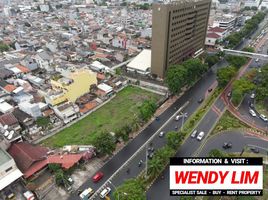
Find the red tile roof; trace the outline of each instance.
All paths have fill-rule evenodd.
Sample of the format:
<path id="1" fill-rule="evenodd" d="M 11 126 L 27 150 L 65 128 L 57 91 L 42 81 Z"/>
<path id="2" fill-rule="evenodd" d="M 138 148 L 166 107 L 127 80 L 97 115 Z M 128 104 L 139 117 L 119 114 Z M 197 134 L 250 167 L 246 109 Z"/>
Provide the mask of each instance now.
<path id="1" fill-rule="evenodd" d="M 221 37 L 217 34 L 215 33 L 214 33 L 208 33 L 206 37 L 209 38 L 215 38 L 216 39 Z"/>
<path id="2" fill-rule="evenodd" d="M 221 33 L 225 31 L 225 30 L 219 27 L 213 27 L 211 28 L 207 31 L 212 32 Z"/>
<path id="3" fill-rule="evenodd" d="M 23 72 L 23 73 L 27 73 L 31 71 L 26 67 L 19 64 L 15 66 Z"/>
<path id="4" fill-rule="evenodd" d="M 14 159 L 19 169 L 24 173 L 27 171 L 37 163 L 35 162 L 38 162 L 46 159 L 46 154 L 47 156 L 48 149 L 43 147 L 38 146 L 34 146 L 28 143 L 24 142 L 19 142 L 21 143 L 13 143 L 8 150 L 8 152 Z"/>
<path id="5" fill-rule="evenodd" d="M 4 88 L 6 91 L 11 92 L 17 88 L 13 85 L 9 84 L 7 84 Z"/>
<path id="6" fill-rule="evenodd" d="M 3 125 L 8 125 L 10 126 L 15 124 L 19 122 L 18 121 L 15 116 L 11 113 L 7 113 L 0 116 L 0 123 Z"/>
<path id="7" fill-rule="evenodd" d="M 60 164 L 62 168 L 67 169 L 71 168 L 74 165 L 79 162 L 82 157 L 82 154 L 67 154 L 65 155 L 52 155 L 48 156 L 47 161 L 48 164 L 52 163 L 59 164 Z"/>
<path id="8" fill-rule="evenodd" d="M 80 161 L 83 155 L 81 154 L 77 154 L 55 155 L 47 155 L 48 149 L 44 147 L 36 146 L 34 146 L 30 144 L 25 142 L 20 142 L 22 143 L 16 143 L 12 144 L 8 150 L 8 152 L 14 159 L 18 167 L 23 173 L 25 178 L 28 178 L 45 167 L 49 164 L 52 163 L 56 164 L 60 164 L 62 168 L 67 169 L 71 168 L 74 165 Z"/>

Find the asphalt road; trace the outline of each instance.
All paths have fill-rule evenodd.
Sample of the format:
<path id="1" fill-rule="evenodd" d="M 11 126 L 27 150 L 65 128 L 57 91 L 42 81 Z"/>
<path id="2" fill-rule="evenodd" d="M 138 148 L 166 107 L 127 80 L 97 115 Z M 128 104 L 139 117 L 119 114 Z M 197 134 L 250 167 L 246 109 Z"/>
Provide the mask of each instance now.
<path id="1" fill-rule="evenodd" d="M 200 98 L 205 98 L 205 94 L 208 88 L 214 83 L 216 79 L 216 75 L 210 70 L 206 75 L 201 78 L 197 84 L 190 89 L 182 96 L 170 107 L 163 113 L 159 117 L 159 121 L 154 121 L 147 127 L 135 138 L 131 141 L 120 151 L 107 162 L 99 171 L 104 172 L 104 177 L 97 183 L 93 183 L 91 176 L 78 190 L 83 190 L 90 187 L 96 191 L 100 187 L 104 184 L 111 175 L 121 166 L 126 162 L 128 158 L 134 154 L 153 134 L 173 115 L 175 111 L 175 107 L 179 108 L 183 105 L 188 101 L 191 103 L 186 107 L 185 112 L 187 112 L 189 117 L 200 105 L 197 101 Z M 142 167 L 136 167 L 140 158 L 136 158 L 130 166 L 134 166 L 130 170 L 131 173 L 129 175 L 123 171 L 123 176 L 118 175 L 118 181 L 113 180 L 114 185 L 119 185 L 122 181 L 136 174 L 141 171 Z M 181 126 L 182 120 L 178 122 L 174 120 L 170 120 L 172 121 L 162 130 L 166 132 L 174 129 L 176 125 L 178 128 Z M 153 141 L 154 145 L 156 149 L 164 145 L 164 139 L 156 137 L 158 141 Z M 79 199 L 77 193 L 72 193 L 69 199 Z M 221 67 L 227 63 L 223 62 L 220 64 L 216 66 Z M 146 153 L 141 153 L 144 155 Z M 145 162 L 145 157 L 143 159 Z M 142 154 L 141 158 L 142 159 Z"/>

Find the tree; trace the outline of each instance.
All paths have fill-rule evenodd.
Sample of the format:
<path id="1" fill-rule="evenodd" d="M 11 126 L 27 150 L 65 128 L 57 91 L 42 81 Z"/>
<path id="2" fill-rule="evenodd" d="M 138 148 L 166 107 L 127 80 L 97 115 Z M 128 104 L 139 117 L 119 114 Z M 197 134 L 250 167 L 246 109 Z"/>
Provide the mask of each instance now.
<path id="1" fill-rule="evenodd" d="M 246 47 L 245 47 L 241 50 L 243 51 L 250 52 L 254 53 L 255 51 L 256 50 L 252 47 L 248 46 Z"/>
<path id="2" fill-rule="evenodd" d="M 247 63 L 247 59 L 246 57 L 238 56 L 234 56 L 230 55 L 226 57 L 226 59 L 231 66 L 233 66 L 238 69 L 242 66 L 246 64 Z"/>
<path id="3" fill-rule="evenodd" d="M 165 137 L 166 137 L 167 141 L 167 145 L 172 148 L 175 149 L 177 149 L 180 145 L 184 138 L 184 135 L 180 132 L 170 131 L 172 132 L 168 132 Z"/>
<path id="4" fill-rule="evenodd" d="M 155 112 L 157 108 L 157 106 L 154 100 L 145 100 L 142 105 L 138 108 L 139 110 L 139 117 L 144 121 L 146 121 L 152 117 Z"/>
<path id="5" fill-rule="evenodd" d="M 225 157 L 226 156 L 225 153 L 217 149 L 212 149 L 209 153 L 209 155 L 207 156 L 212 157 Z"/>
<path id="6" fill-rule="evenodd" d="M 262 71 L 259 75 L 259 79 L 260 81 L 257 88 L 256 87 L 257 95 L 257 99 L 260 100 L 264 100 L 268 98 L 268 65 L 266 65 L 262 67 Z"/>
<path id="7" fill-rule="evenodd" d="M 233 67 L 227 67 L 223 68 L 220 68 L 217 72 L 217 79 L 219 87 L 221 88 L 225 87 L 228 83 L 234 76 L 236 73 L 236 69 Z"/>
<path id="8" fill-rule="evenodd" d="M 186 83 L 187 71 L 182 65 L 174 65 L 170 67 L 169 67 L 166 73 L 165 80 L 165 81 L 167 84 L 170 91 L 171 92 L 174 94 L 178 93 L 182 90 L 181 89 L 185 84 Z"/>
<path id="9" fill-rule="evenodd" d="M 58 164 L 48 164 L 48 167 L 50 171 L 55 172 L 61 169 L 61 166 Z"/>
<path id="10" fill-rule="evenodd" d="M 102 154 L 103 155 L 111 155 L 115 149 L 116 146 L 115 142 L 115 138 L 109 133 L 101 132 L 101 133 L 97 135 L 94 139 L 92 143 L 96 148 L 98 153 Z"/>
<path id="11" fill-rule="evenodd" d="M 0 42 L 0 52 L 4 52 L 9 50 L 9 46 L 5 44 L 2 42 Z"/>
<path id="12" fill-rule="evenodd" d="M 137 178 L 133 179 L 126 180 L 122 185 L 119 186 L 115 192 L 113 192 L 112 197 L 113 195 L 114 199 L 127 200 L 146 200 L 146 196 L 145 185 L 141 179 Z"/>
<path id="13" fill-rule="evenodd" d="M 55 180 L 57 185 L 65 185 L 67 182 L 67 177 L 64 173 L 62 169 L 60 169 L 56 171 L 55 174 Z"/>
<path id="14" fill-rule="evenodd" d="M 205 60 L 205 64 L 206 62 L 208 66 L 211 67 L 218 62 L 219 62 L 219 57 L 215 55 L 211 55 L 213 56 L 206 56 Z"/>
<path id="15" fill-rule="evenodd" d="M 235 105 L 238 105 L 242 100 L 245 94 L 251 91 L 255 88 L 255 85 L 247 79 L 246 78 L 242 78 L 238 80 L 235 80 L 233 84 L 232 95 L 232 100 Z"/>
<path id="16" fill-rule="evenodd" d="M 162 170 L 164 165 L 163 164 L 159 158 L 155 157 L 153 157 L 150 161 L 149 159 L 148 166 L 148 175 L 153 179 L 157 177 L 160 173 Z"/>
<path id="17" fill-rule="evenodd" d="M 163 165 L 163 166 L 167 164 L 169 162 L 169 158 L 173 156 L 175 152 L 176 151 L 172 148 L 166 145 L 165 146 L 157 150 L 154 156 L 156 158 L 160 160 L 160 161 Z"/>

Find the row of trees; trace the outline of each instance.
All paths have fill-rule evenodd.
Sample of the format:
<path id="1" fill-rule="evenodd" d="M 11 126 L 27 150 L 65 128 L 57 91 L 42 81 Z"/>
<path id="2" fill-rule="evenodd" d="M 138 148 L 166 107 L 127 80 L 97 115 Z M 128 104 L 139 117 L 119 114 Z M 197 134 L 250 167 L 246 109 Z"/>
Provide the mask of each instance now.
<path id="1" fill-rule="evenodd" d="M 248 79 L 246 78 L 242 78 L 238 80 L 236 80 L 234 81 L 232 89 L 232 100 L 233 104 L 237 106 L 241 102 L 244 97 L 246 93 L 248 93 L 254 89 L 255 89 L 255 85 Z"/>
<path id="2" fill-rule="evenodd" d="M 247 36 L 258 27 L 258 25 L 264 18 L 266 14 L 266 12 L 258 12 L 258 13 L 251 18 L 252 19 L 247 20 L 244 26 L 239 32 L 234 32 L 236 33 L 231 34 L 227 37 L 226 37 L 225 41 L 229 42 L 228 43 L 228 48 L 232 48 L 238 45 L 243 39 L 243 38 Z"/>
<path id="3" fill-rule="evenodd" d="M 202 74 L 207 71 L 209 65 L 202 63 L 200 59 L 190 59 L 178 65 L 174 65 L 170 67 L 169 67 L 166 73 L 165 82 L 168 86 L 169 90 L 174 94 L 179 93 L 183 87 L 187 86 L 191 86 L 200 76 Z"/>

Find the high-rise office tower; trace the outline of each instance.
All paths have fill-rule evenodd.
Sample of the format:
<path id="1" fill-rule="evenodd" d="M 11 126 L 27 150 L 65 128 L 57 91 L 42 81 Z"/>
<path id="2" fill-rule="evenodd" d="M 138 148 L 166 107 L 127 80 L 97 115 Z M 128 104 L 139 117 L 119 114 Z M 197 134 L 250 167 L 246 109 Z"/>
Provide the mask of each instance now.
<path id="1" fill-rule="evenodd" d="M 164 78 L 165 72 L 170 65 L 179 63 L 183 61 L 187 58 L 196 54 L 201 51 L 204 46 L 210 9 L 211 0 L 180 0 L 174 1 L 162 4 L 153 4 L 152 31 L 152 50 L 151 73 L 156 75 L 160 78 Z"/>

